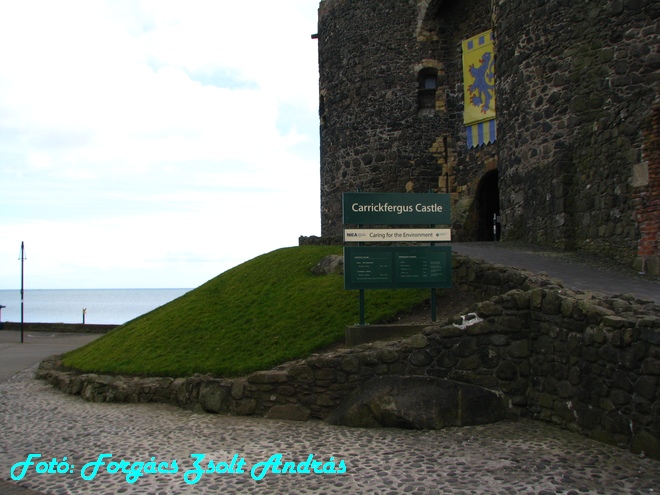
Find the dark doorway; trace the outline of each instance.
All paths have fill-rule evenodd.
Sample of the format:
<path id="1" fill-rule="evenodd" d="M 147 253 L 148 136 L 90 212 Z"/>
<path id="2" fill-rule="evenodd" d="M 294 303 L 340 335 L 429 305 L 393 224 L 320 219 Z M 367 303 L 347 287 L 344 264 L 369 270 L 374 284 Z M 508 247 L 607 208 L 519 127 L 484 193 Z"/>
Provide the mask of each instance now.
<path id="1" fill-rule="evenodd" d="M 498 170 L 491 170 L 484 175 L 479 184 L 476 195 L 479 222 L 478 241 L 491 241 L 500 239 L 501 230 L 499 220 L 500 209 L 499 204 Z"/>

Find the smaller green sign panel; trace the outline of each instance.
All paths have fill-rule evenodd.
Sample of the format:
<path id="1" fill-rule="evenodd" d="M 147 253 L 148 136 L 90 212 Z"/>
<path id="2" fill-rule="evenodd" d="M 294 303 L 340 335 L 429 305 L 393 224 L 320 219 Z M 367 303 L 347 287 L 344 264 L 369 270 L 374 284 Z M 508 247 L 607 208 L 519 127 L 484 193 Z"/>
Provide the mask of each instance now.
<path id="1" fill-rule="evenodd" d="M 344 253 L 345 289 L 383 289 L 406 288 L 450 288 L 452 284 L 452 252 L 450 246 L 372 246 L 368 247 L 358 246 L 353 247 L 345 246 Z"/>
<path id="2" fill-rule="evenodd" d="M 450 204 L 450 198 L 449 194 L 424 193 L 343 193 L 343 223 L 357 225 L 447 225 L 451 223 Z"/>
<path id="3" fill-rule="evenodd" d="M 356 253 L 351 259 L 351 280 L 357 283 L 394 283 L 394 273 L 391 253 L 384 252 L 366 252 L 364 253 Z"/>

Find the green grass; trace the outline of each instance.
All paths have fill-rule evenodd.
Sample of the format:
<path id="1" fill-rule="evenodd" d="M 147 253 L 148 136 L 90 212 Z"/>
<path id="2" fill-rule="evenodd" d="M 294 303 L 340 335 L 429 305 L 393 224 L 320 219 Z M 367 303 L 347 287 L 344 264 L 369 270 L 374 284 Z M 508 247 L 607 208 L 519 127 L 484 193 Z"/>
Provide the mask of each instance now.
<path id="1" fill-rule="evenodd" d="M 343 275 L 313 276 L 309 269 L 327 254 L 341 254 L 341 247 L 325 246 L 307 246 L 282 249 L 263 255 L 225 272 L 196 289 L 171 302 L 121 326 L 93 342 L 64 356 L 63 364 L 80 371 L 181 377 L 199 373 L 208 373 L 218 376 L 236 376 L 263 369 L 267 369 L 292 359 L 303 358 L 318 350 L 343 340 L 345 326 L 359 323 L 359 292 L 343 290 Z M 366 319 L 368 323 L 382 322 L 402 311 L 415 307 L 428 297 L 428 291 L 420 290 L 379 290 L 366 292 Z"/>

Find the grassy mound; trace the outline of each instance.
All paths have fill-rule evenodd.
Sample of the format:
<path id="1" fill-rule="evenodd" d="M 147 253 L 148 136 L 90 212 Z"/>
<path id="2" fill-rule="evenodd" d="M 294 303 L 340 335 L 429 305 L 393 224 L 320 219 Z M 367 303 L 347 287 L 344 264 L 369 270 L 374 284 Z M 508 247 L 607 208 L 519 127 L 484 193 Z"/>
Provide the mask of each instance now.
<path id="1" fill-rule="evenodd" d="M 309 270 L 323 257 L 330 254 L 341 254 L 341 247 L 323 246 L 305 246 L 282 249 L 263 255 L 225 272 L 196 289 L 167 304 L 125 324 L 93 342 L 64 356 L 64 364 L 81 371 L 182 377 L 197 373 L 209 373 L 219 376 L 236 376 L 260 369 L 268 369 L 285 361 L 306 356 L 343 339 L 345 326 L 359 323 L 359 292 L 343 290 L 343 277 L 338 275 L 314 276 Z M 424 290 L 380 290 L 366 292 L 366 317 L 369 323 L 377 323 L 420 304 L 429 294 Z"/>

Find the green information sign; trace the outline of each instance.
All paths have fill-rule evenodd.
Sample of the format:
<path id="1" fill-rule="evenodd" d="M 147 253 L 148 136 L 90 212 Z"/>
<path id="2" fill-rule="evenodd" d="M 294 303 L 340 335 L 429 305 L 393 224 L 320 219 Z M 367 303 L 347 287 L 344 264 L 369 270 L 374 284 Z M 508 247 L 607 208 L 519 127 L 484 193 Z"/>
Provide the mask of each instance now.
<path id="1" fill-rule="evenodd" d="M 450 198 L 449 194 L 424 193 L 343 193 L 343 223 L 357 225 L 367 224 L 376 225 L 447 225 L 451 224 L 450 207 Z"/>
<path id="2" fill-rule="evenodd" d="M 345 289 L 381 289 L 404 288 L 450 288 L 452 281 L 452 252 L 450 246 L 384 246 L 366 247 L 358 246 L 352 247 L 346 246 L 344 249 Z"/>

